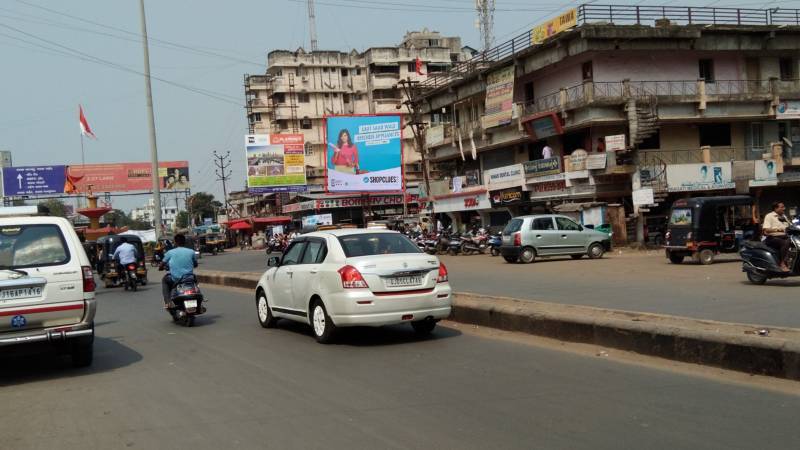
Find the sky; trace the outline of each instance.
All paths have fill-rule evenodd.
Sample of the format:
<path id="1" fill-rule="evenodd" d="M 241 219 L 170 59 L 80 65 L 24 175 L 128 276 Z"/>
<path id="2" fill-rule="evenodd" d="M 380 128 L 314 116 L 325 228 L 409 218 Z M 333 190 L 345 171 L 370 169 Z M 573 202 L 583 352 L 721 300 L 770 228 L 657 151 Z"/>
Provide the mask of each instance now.
<path id="1" fill-rule="evenodd" d="M 79 163 L 81 158 L 78 109 L 80 103 L 98 140 L 85 141 L 86 163 L 150 161 L 146 110 L 138 0 L 1 0 L 0 13 L 0 150 L 12 151 L 14 166 Z M 244 106 L 243 75 L 264 73 L 267 52 L 276 49 L 310 48 L 305 0 L 146 0 L 155 116 L 160 161 L 189 160 L 192 192 L 207 191 L 221 198 L 222 186 L 216 179 L 211 154 L 230 151 L 232 163 L 229 191 L 245 188 L 243 135 L 248 131 Z M 462 38 L 462 43 L 479 49 L 479 33 L 475 25 L 474 0 L 316 0 L 318 42 L 321 49 L 347 50 L 398 44 L 407 31 L 426 28 Z M 498 44 L 579 3 L 532 0 L 496 0 L 495 37 Z M 762 7 L 762 2 L 705 0 L 673 2 L 684 5 Z M 113 205 L 126 210 L 145 203 L 146 197 L 119 197 Z M 800 0 L 776 0 L 763 5 L 800 8 Z M 674 4 L 671 0 L 630 2 L 642 4 Z"/>

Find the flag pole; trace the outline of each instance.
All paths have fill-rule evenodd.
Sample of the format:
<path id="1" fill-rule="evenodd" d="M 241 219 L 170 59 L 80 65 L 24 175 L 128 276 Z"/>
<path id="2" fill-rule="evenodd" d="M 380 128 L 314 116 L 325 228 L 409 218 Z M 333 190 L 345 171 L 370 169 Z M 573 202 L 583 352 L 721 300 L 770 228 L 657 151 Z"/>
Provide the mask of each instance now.
<path id="1" fill-rule="evenodd" d="M 84 165 L 85 167 L 85 161 L 84 142 L 84 133 L 82 132 L 80 133 L 81 141 L 81 160 L 82 170 L 85 170 Z"/>

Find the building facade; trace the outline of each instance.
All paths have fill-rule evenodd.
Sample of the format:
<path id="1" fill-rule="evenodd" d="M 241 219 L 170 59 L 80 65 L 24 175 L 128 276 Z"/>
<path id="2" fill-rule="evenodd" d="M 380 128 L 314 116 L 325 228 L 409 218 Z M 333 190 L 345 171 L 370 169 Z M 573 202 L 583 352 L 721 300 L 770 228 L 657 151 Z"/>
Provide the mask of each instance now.
<path id="1" fill-rule="evenodd" d="M 146 222 L 153 226 L 154 226 L 154 218 L 155 208 L 153 199 L 149 199 L 147 203 L 141 207 L 135 208 L 131 210 L 130 217 L 134 220 Z M 161 216 L 162 224 L 166 229 L 175 229 L 177 216 L 179 212 L 183 210 L 177 206 L 162 206 L 162 212 Z"/>
<path id="2" fill-rule="evenodd" d="M 663 227 L 670 203 L 679 197 L 747 193 L 759 198 L 762 206 L 778 198 L 798 204 L 800 177 L 800 26 L 797 10 L 740 10 L 725 8 L 677 8 L 583 5 L 558 17 L 568 27 L 542 39 L 537 28 L 422 83 L 414 102 L 426 113 L 443 112 L 440 123 L 433 121 L 426 134 L 426 145 L 441 177 L 424 197 L 432 211 L 459 225 L 477 221 L 484 225 L 501 226 L 513 215 L 542 211 L 562 211 L 589 225 L 612 224 L 617 240 L 641 240 Z"/>

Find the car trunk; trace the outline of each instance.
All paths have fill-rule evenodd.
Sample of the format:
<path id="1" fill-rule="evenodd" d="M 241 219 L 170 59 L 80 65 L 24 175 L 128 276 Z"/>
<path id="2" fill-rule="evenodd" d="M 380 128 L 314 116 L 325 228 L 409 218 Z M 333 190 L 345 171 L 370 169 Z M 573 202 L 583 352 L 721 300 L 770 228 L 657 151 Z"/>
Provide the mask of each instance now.
<path id="1" fill-rule="evenodd" d="M 376 293 L 388 293 L 429 290 L 434 288 L 437 282 L 439 262 L 436 258 L 423 253 L 402 253 L 398 254 L 377 255 L 349 258 L 345 262 L 359 270 L 371 290 Z"/>
<path id="2" fill-rule="evenodd" d="M 0 333 L 53 327 L 78 323 L 83 318 L 85 305 L 83 298 L 83 286 L 82 273 L 76 269 L 69 270 L 67 265 L 24 270 L 30 274 L 26 276 L 16 272 L 0 270 Z"/>

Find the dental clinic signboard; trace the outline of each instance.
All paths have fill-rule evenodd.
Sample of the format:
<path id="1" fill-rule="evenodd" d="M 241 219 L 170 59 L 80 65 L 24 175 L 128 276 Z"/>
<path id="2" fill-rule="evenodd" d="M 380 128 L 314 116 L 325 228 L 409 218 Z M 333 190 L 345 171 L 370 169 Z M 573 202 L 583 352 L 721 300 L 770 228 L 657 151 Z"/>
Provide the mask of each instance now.
<path id="1" fill-rule="evenodd" d="M 668 165 L 666 173 L 668 192 L 684 192 L 735 189 L 735 183 L 732 177 L 732 166 L 730 162 L 720 162 L 718 163 L 709 163 Z"/>
<path id="2" fill-rule="evenodd" d="M 371 116 L 333 116 L 325 118 L 327 142 L 327 191 L 332 192 L 362 192 L 401 191 L 403 187 L 402 150 L 402 132 L 401 115 L 373 115 Z"/>
<path id="3" fill-rule="evenodd" d="M 486 181 L 488 190 L 492 191 L 497 190 L 521 186 L 524 182 L 525 178 L 525 172 L 522 164 L 511 165 L 484 171 L 484 180 Z"/>

